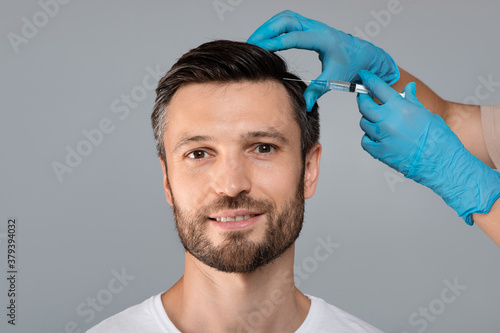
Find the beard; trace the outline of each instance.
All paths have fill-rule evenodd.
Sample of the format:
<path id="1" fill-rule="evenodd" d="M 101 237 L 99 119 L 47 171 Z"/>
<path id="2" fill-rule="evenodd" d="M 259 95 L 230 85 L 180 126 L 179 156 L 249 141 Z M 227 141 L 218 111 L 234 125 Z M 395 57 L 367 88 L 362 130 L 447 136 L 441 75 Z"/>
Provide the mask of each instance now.
<path id="1" fill-rule="evenodd" d="M 203 206 L 193 213 L 185 210 L 175 204 L 175 199 L 171 189 L 174 216 L 179 237 L 186 251 L 203 263 L 220 271 L 230 273 L 249 273 L 271 262 L 285 252 L 295 241 L 298 237 L 302 228 L 304 216 L 304 173 L 302 173 L 293 196 L 278 210 L 274 202 L 267 200 L 257 200 L 242 192 L 234 197 L 222 196 L 213 202 Z M 207 231 L 210 213 L 214 213 L 225 209 L 246 209 L 267 214 L 266 225 L 263 240 L 256 242 L 246 237 L 252 230 L 237 230 L 225 231 L 221 244 L 215 245 L 207 236 Z"/>

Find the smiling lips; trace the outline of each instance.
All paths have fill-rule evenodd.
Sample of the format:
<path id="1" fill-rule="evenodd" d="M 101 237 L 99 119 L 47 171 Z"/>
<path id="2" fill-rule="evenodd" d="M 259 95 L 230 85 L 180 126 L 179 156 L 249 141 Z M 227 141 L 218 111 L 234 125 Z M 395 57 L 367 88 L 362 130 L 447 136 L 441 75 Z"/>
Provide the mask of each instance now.
<path id="1" fill-rule="evenodd" d="M 212 216 L 210 216 L 210 219 L 217 222 L 225 222 L 223 223 L 232 222 L 236 222 L 248 220 L 261 214 L 263 214 L 255 211 L 245 210 L 226 210 Z"/>
<path id="2" fill-rule="evenodd" d="M 261 213 L 255 214 L 255 212 L 246 211 L 242 211 L 234 212 L 227 211 L 210 218 L 214 226 L 220 229 L 225 230 L 231 230 L 247 228 L 253 225 L 258 222 L 263 214 Z"/>
<path id="3" fill-rule="evenodd" d="M 245 214 L 247 215 L 242 215 L 230 217 L 219 217 L 215 218 L 216 221 L 221 222 L 235 222 L 243 220 L 248 219 L 257 215 L 258 214 Z"/>

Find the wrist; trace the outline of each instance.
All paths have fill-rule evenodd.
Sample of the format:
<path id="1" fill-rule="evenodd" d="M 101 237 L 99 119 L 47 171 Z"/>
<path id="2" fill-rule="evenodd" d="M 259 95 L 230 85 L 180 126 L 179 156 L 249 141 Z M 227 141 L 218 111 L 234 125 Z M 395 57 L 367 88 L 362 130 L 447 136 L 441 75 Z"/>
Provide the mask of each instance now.
<path id="1" fill-rule="evenodd" d="M 445 202 L 456 211 L 459 216 L 469 225 L 475 224 L 472 217 L 473 213 L 482 214 L 488 213 L 493 204 L 500 196 L 500 173 L 490 168 L 464 148 L 463 149 L 462 158 L 455 156 L 458 160 L 454 165 L 461 166 L 450 171 L 451 177 L 445 177 L 449 183 L 444 186 L 445 189 L 442 196 Z"/>

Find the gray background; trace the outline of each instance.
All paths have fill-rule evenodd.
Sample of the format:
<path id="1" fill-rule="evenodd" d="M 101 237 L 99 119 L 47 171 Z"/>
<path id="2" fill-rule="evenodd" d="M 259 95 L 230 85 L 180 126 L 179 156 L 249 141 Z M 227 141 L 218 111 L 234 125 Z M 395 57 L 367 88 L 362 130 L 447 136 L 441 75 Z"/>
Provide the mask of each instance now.
<path id="1" fill-rule="evenodd" d="M 5 277 L 0 278 L 1 332 L 63 332 L 74 323 L 81 332 L 110 316 L 170 287 L 183 273 L 183 253 L 163 191 L 161 168 L 157 159 L 149 118 L 155 95 L 151 90 L 126 114 L 113 112 L 112 103 L 124 94 L 139 93 L 149 65 L 165 72 L 184 52 L 204 42 L 220 38 L 244 41 L 264 20 L 287 8 L 347 32 L 370 29 L 371 41 L 387 50 L 399 65 L 419 77 L 444 98 L 458 102 L 474 95 L 481 77 L 500 81 L 498 2 L 484 0 L 468 1 L 399 1 L 403 11 L 390 17 L 390 22 L 377 23 L 372 11 L 387 10 L 388 1 L 277 1 L 221 0 L 231 10 L 218 14 L 213 1 L 72 1 L 59 7 L 59 11 L 15 52 L 8 38 L 9 32 L 22 36 L 23 16 L 31 22 L 42 9 L 36 0 L 3 2 L 0 17 L 1 78 L 0 83 L 1 108 L 0 137 L 1 152 L 0 251 L 5 254 L 7 217 L 18 218 L 18 325 L 14 327 L 6 324 L 7 286 Z M 469 227 L 431 191 L 409 180 L 396 179 L 392 189 L 387 179 L 398 175 L 365 153 L 360 146 L 359 116 L 354 94 L 332 93 L 320 99 L 323 153 L 320 181 L 315 197 L 307 201 L 305 227 L 297 245 L 296 262 L 308 276 L 299 282 L 302 291 L 322 298 L 388 332 L 499 332 L 499 248 L 477 227 Z M 67 145 L 73 149 L 86 138 L 81 131 L 94 129 L 107 117 L 115 128 L 69 173 L 65 173 L 59 182 L 51 163 L 65 161 Z M 447 281 L 455 281 L 468 287 L 423 330 L 423 324 L 412 325 L 408 318 L 421 307 L 438 306 Z M 315 78 L 322 69 L 315 53 L 304 51 L 281 52 L 295 72 L 305 79 Z M 314 259 L 314 250 L 319 244 L 318 237 L 341 245 L 324 261 Z M 108 283 L 122 270 L 135 278 L 119 293 L 110 293 Z M 89 310 L 87 299 L 98 296 L 104 303 L 94 318 L 77 313 L 78 308 Z M 479 100 L 484 104 L 500 103 L 500 89 L 494 86 L 492 94 Z M 1 277 L 6 275 L 6 258 L 0 256 Z"/>

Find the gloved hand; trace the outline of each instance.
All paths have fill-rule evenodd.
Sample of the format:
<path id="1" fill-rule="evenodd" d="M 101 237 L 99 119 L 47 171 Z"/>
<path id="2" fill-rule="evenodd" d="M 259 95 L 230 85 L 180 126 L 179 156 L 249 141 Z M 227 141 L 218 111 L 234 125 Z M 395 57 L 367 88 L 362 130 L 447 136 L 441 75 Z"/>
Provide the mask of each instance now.
<path id="1" fill-rule="evenodd" d="M 274 16 L 256 30 L 250 37 L 247 42 L 261 47 L 271 52 L 293 48 L 312 50 L 317 52 L 322 63 L 322 72 L 317 80 L 336 80 L 359 83 L 358 71 L 365 69 L 376 74 L 389 84 L 395 83 L 399 78 L 399 70 L 393 59 L 383 50 L 368 42 L 330 27 L 323 23 L 309 19 L 288 10 Z M 308 111 L 310 111 L 317 99 L 327 91 L 316 85 L 310 85 L 304 93 Z"/>
<path id="2" fill-rule="evenodd" d="M 472 213 L 486 214 L 500 194 L 500 173 L 490 168 L 468 151 L 442 118 L 424 108 L 417 98 L 415 83 L 410 83 L 404 88 L 405 98 L 372 73 L 362 70 L 359 74 L 365 87 L 384 104 L 379 105 L 368 95 L 359 94 L 357 98 L 359 109 L 363 116 L 359 124 L 365 133 L 362 139 L 362 147 L 371 155 L 411 179 L 431 189 L 436 193 L 464 219 L 467 224 L 473 225 Z"/>

